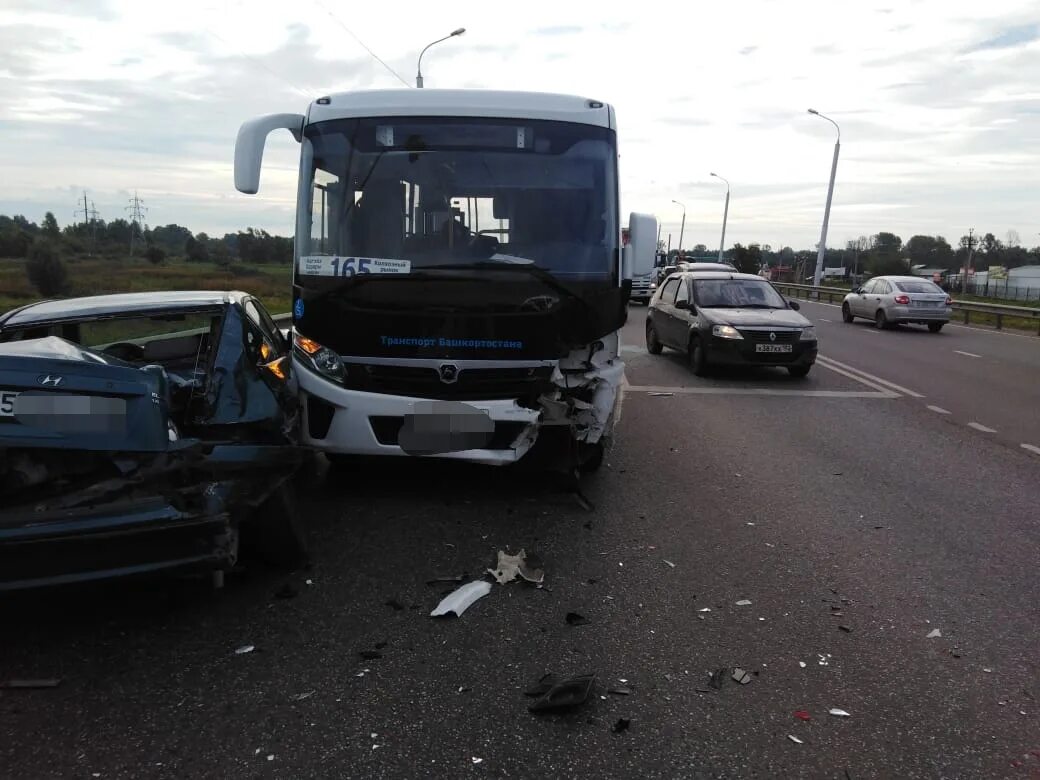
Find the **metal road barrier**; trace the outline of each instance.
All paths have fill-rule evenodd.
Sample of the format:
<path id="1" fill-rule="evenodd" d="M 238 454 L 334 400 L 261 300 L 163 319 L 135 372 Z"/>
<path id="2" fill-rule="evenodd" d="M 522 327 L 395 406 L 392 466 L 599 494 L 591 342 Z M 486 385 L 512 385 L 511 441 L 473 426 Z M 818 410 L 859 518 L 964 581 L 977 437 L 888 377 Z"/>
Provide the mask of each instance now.
<path id="1" fill-rule="evenodd" d="M 953 299 L 952 306 L 955 314 L 962 314 L 964 323 L 970 323 L 972 314 L 985 314 L 995 317 L 996 329 L 1003 329 L 1003 317 L 1016 317 L 1030 320 L 1036 323 L 1037 332 L 1040 336 L 1040 308 L 969 301 L 960 301 Z M 825 299 L 831 303 L 839 302 L 850 293 L 849 289 L 833 287 L 805 285 L 773 281 L 773 285 L 788 297 L 810 299 Z"/>

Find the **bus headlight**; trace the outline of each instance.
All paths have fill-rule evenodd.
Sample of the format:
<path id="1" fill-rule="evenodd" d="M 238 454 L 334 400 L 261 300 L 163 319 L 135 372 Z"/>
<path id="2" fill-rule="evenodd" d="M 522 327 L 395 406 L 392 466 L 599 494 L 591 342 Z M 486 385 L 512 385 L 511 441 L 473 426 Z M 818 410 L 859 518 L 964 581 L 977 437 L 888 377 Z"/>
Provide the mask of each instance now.
<path id="1" fill-rule="evenodd" d="M 298 354 L 306 358 L 314 368 L 319 373 L 335 381 L 342 382 L 346 375 L 346 369 L 339 355 L 332 350 L 298 333 L 294 333 L 294 345 Z"/>

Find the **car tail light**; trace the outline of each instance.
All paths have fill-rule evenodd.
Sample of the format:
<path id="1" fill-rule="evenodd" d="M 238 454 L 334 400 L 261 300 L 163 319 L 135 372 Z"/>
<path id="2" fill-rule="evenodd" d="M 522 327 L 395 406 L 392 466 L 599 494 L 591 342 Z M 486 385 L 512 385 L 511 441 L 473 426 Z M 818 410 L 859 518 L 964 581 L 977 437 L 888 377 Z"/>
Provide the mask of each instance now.
<path id="1" fill-rule="evenodd" d="M 897 295 L 894 299 L 895 303 L 903 305 L 906 305 L 910 303 L 910 297 L 907 295 Z"/>

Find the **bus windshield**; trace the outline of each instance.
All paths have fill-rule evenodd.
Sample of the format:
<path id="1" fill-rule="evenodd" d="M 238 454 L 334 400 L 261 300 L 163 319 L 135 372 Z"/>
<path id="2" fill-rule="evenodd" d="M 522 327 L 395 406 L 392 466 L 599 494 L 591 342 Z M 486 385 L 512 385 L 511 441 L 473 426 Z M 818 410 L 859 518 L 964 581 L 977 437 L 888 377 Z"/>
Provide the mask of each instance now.
<path id="1" fill-rule="evenodd" d="M 590 125 L 532 120 L 469 118 L 394 118 L 335 119 L 306 127 L 302 163 L 310 178 L 311 197 L 303 200 L 297 244 L 297 283 L 307 287 L 319 277 L 352 275 L 356 271 L 408 273 L 411 269 L 466 265 L 485 268 L 494 263 L 532 264 L 560 277 L 578 280 L 614 279 L 617 272 L 616 140 L 614 131 Z"/>

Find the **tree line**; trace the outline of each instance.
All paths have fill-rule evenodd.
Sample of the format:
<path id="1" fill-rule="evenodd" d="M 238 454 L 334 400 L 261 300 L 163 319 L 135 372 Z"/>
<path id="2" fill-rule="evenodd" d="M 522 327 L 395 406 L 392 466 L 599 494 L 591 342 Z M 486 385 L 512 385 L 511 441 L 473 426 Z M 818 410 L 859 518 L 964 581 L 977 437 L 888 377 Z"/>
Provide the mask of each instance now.
<path id="1" fill-rule="evenodd" d="M 251 264 L 288 264 L 292 262 L 293 239 L 253 228 L 213 237 L 176 224 L 143 228 L 125 219 L 106 221 L 100 219 L 60 226 L 52 211 L 47 213 L 39 225 L 22 215 L 0 215 L 0 258 L 26 259 L 26 270 L 32 284 L 44 295 L 61 294 L 67 286 L 66 260 L 90 257 L 125 258 L 132 253 L 153 264 L 161 264 L 169 260 L 205 263 L 210 262 L 227 267 L 236 262 Z"/>

